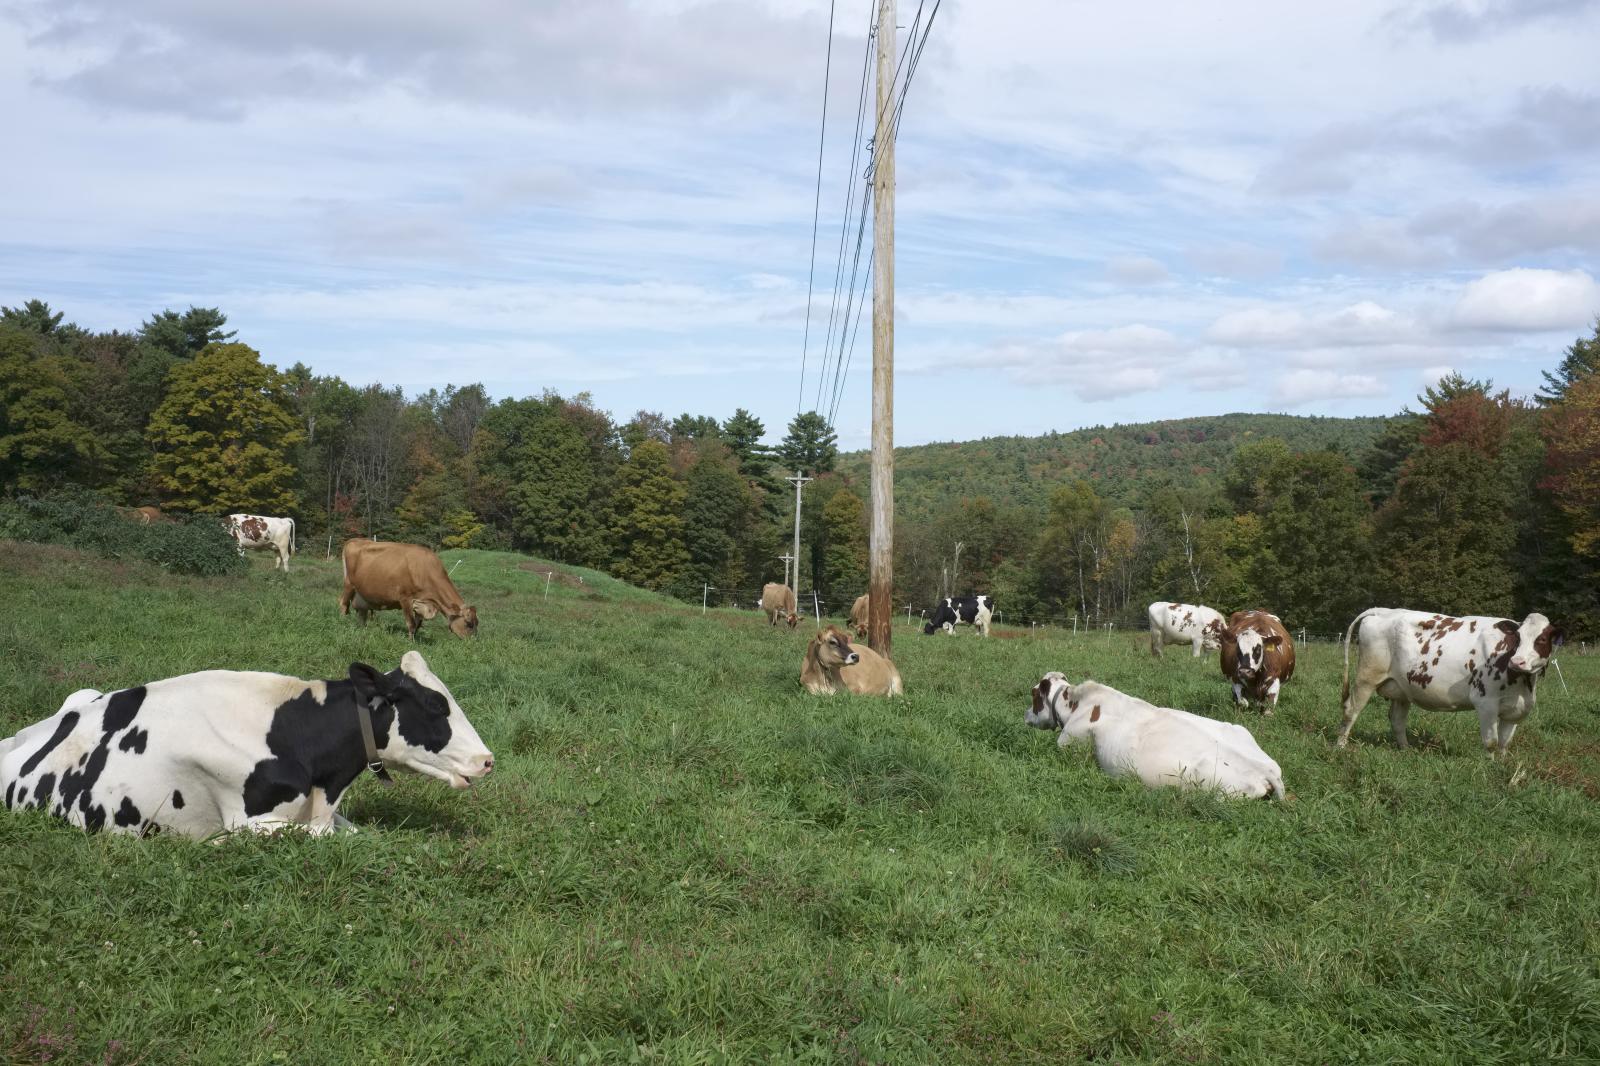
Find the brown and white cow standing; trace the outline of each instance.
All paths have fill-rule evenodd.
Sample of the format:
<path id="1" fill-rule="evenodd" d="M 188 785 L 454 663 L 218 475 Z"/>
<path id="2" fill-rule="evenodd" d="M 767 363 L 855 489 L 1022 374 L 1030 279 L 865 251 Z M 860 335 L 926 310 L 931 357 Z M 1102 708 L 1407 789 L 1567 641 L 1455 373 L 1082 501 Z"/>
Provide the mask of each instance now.
<path id="1" fill-rule="evenodd" d="M 796 628 L 798 621 L 794 590 L 788 586 L 777 583 L 765 583 L 759 604 L 769 620 L 769 626 L 775 626 L 781 617 L 791 631 Z"/>
<path id="2" fill-rule="evenodd" d="M 1147 612 L 1150 625 L 1152 655 L 1161 658 L 1164 644 L 1192 644 L 1192 657 L 1198 658 L 1204 651 L 1216 650 L 1220 645 L 1225 624 L 1219 612 L 1207 606 L 1157 601 L 1149 605 Z"/>
<path id="3" fill-rule="evenodd" d="M 287 572 L 289 558 L 296 550 L 294 518 L 240 514 L 230 514 L 225 520 L 225 529 L 235 538 L 240 555 L 247 549 L 270 549 L 276 552 L 277 558 L 273 568 L 280 568 Z"/>
<path id="4" fill-rule="evenodd" d="M 479 621 L 475 607 L 465 604 L 435 552 L 419 545 L 395 542 L 378 542 L 365 538 L 353 538 L 342 545 L 344 585 L 339 604 L 341 614 L 346 616 L 353 605 L 364 625 L 373 610 L 400 609 L 405 617 L 408 636 L 414 639 L 423 621 L 443 614 L 452 632 L 462 638 L 476 636 Z"/>
<path id="5" fill-rule="evenodd" d="M 1221 639 L 1220 662 L 1222 673 L 1232 683 L 1235 701 L 1243 707 L 1252 701 L 1262 704 L 1264 713 L 1270 715 L 1278 700 L 1281 685 L 1292 677 L 1295 664 L 1295 650 L 1292 638 L 1276 616 L 1261 610 L 1243 610 L 1231 614 Z"/>
<path id="6" fill-rule="evenodd" d="M 1456 617 L 1409 610 L 1373 608 L 1357 616 L 1346 632 L 1343 718 L 1336 745 L 1346 747 L 1353 724 L 1373 693 L 1389 700 L 1391 729 L 1397 748 L 1407 747 L 1405 732 L 1410 705 L 1441 711 L 1476 710 L 1483 746 L 1492 755 L 1503 755 L 1518 725 L 1534 709 L 1536 683 L 1564 636 L 1543 614 L 1532 613 L 1520 623 L 1508 619 L 1483 616 Z M 1353 635 L 1359 651 L 1354 685 L 1350 680 L 1349 655 Z"/>

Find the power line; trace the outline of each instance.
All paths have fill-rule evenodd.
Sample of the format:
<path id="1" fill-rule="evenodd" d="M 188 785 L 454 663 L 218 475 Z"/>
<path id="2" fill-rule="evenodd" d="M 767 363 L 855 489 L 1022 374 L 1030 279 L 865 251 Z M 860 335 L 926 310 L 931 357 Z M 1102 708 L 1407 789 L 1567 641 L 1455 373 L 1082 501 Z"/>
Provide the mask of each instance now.
<path id="1" fill-rule="evenodd" d="M 814 200 L 814 214 L 806 312 L 805 334 L 803 341 L 801 374 L 797 402 L 797 416 L 803 404 L 803 397 L 809 334 L 820 204 L 820 197 L 829 90 L 831 79 L 831 51 L 834 23 L 834 0 L 830 0 L 824 86 L 822 97 L 822 116 L 820 126 L 816 186 Z"/>

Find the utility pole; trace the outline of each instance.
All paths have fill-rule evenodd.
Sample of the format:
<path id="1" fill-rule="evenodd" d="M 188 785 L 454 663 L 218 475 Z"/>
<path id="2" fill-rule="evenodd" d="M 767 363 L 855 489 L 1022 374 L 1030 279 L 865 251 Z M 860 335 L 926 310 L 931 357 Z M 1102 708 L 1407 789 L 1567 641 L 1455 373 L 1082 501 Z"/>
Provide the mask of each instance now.
<path id="1" fill-rule="evenodd" d="M 792 588 L 797 606 L 799 602 L 800 545 L 801 523 L 801 492 L 803 485 L 814 479 L 803 476 L 801 471 L 797 470 L 794 476 L 784 479 L 795 485 L 796 498 L 795 507 L 793 556 L 794 563 Z"/>
<path id="2" fill-rule="evenodd" d="M 893 445 L 894 143 L 892 123 L 896 33 L 896 0 L 878 0 L 876 55 L 876 119 L 873 138 L 873 180 L 874 216 L 872 420 L 870 492 L 872 509 L 869 550 L 869 647 L 888 658 L 891 654 L 893 571 Z"/>
<path id="3" fill-rule="evenodd" d="M 787 587 L 791 586 L 791 572 L 790 565 L 796 557 L 789 552 L 777 557 L 784 561 L 785 565 L 784 585 Z"/>

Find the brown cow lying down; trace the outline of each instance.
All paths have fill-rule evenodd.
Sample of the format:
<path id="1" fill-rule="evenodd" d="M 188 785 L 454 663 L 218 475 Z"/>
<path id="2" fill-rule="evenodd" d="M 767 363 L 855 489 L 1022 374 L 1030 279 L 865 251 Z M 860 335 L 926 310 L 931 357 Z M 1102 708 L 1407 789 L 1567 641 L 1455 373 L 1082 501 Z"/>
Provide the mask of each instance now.
<path id="1" fill-rule="evenodd" d="M 844 688 L 854 694 L 891 696 L 903 694 L 902 679 L 893 663 L 866 646 L 851 646 L 849 634 L 834 625 L 817 633 L 808 646 L 801 670 L 801 683 L 810 693 L 830 695 Z"/>
<path id="2" fill-rule="evenodd" d="M 341 614 L 346 616 L 353 605 L 364 624 L 373 610 L 400 609 L 405 617 L 408 635 L 414 639 L 421 622 L 442 614 L 447 620 L 451 631 L 461 638 L 476 636 L 478 620 L 475 608 L 464 603 L 436 554 L 423 546 L 396 542 L 378 542 L 365 538 L 352 538 L 342 546 L 344 585 L 339 604 Z"/>
<path id="3" fill-rule="evenodd" d="M 1222 635 L 1220 661 L 1222 673 L 1232 683 L 1235 700 L 1242 707 L 1253 701 L 1262 705 L 1264 714 L 1270 714 L 1277 703 L 1281 685 L 1292 677 L 1295 664 L 1295 651 L 1292 639 L 1277 617 L 1265 611 L 1245 610 L 1232 614 Z"/>
<path id="4" fill-rule="evenodd" d="M 868 631 L 870 611 L 870 595 L 865 594 L 855 599 L 849 614 L 849 626 L 858 639 L 865 639 Z"/>

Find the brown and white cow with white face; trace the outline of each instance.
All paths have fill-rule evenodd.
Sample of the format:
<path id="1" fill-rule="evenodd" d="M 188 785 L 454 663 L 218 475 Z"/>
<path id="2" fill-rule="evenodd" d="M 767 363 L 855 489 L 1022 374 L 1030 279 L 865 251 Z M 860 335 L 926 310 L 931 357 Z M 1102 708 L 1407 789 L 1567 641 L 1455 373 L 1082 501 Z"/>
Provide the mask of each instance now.
<path id="1" fill-rule="evenodd" d="M 1295 650 L 1292 638 L 1276 616 L 1261 610 L 1245 610 L 1232 614 L 1222 636 L 1220 660 L 1221 671 L 1232 684 L 1235 701 L 1242 707 L 1253 701 L 1262 705 L 1263 713 L 1270 715 L 1278 700 L 1281 685 L 1293 676 L 1295 664 Z"/>
<path id="2" fill-rule="evenodd" d="M 281 568 L 287 573 L 289 557 L 296 551 L 295 534 L 295 524 L 293 518 L 250 515 L 241 513 L 228 515 L 225 521 L 225 529 L 237 541 L 239 553 L 243 555 L 245 549 L 271 549 L 278 555 L 273 569 Z"/>
<path id="3" fill-rule="evenodd" d="M 1397 609 L 1375 608 L 1362 613 L 1351 624 L 1346 634 L 1343 719 L 1336 743 L 1344 747 L 1358 715 L 1374 693 L 1390 701 L 1390 723 L 1396 747 L 1407 747 L 1405 731 L 1410 705 L 1441 711 L 1476 710 L 1483 746 L 1492 755 L 1503 755 L 1516 729 L 1534 708 L 1536 684 L 1564 636 L 1543 614 L 1533 613 L 1521 622 L 1485 616 L 1458 617 Z M 1358 662 L 1354 685 L 1349 678 L 1349 653 L 1352 634 L 1358 643 Z"/>
<path id="4" fill-rule="evenodd" d="M 1199 658 L 1203 651 L 1218 650 L 1226 627 L 1220 612 L 1207 606 L 1157 601 L 1148 606 L 1151 640 L 1151 651 L 1154 656 L 1161 657 L 1164 644 L 1192 644 L 1192 657 Z"/>

